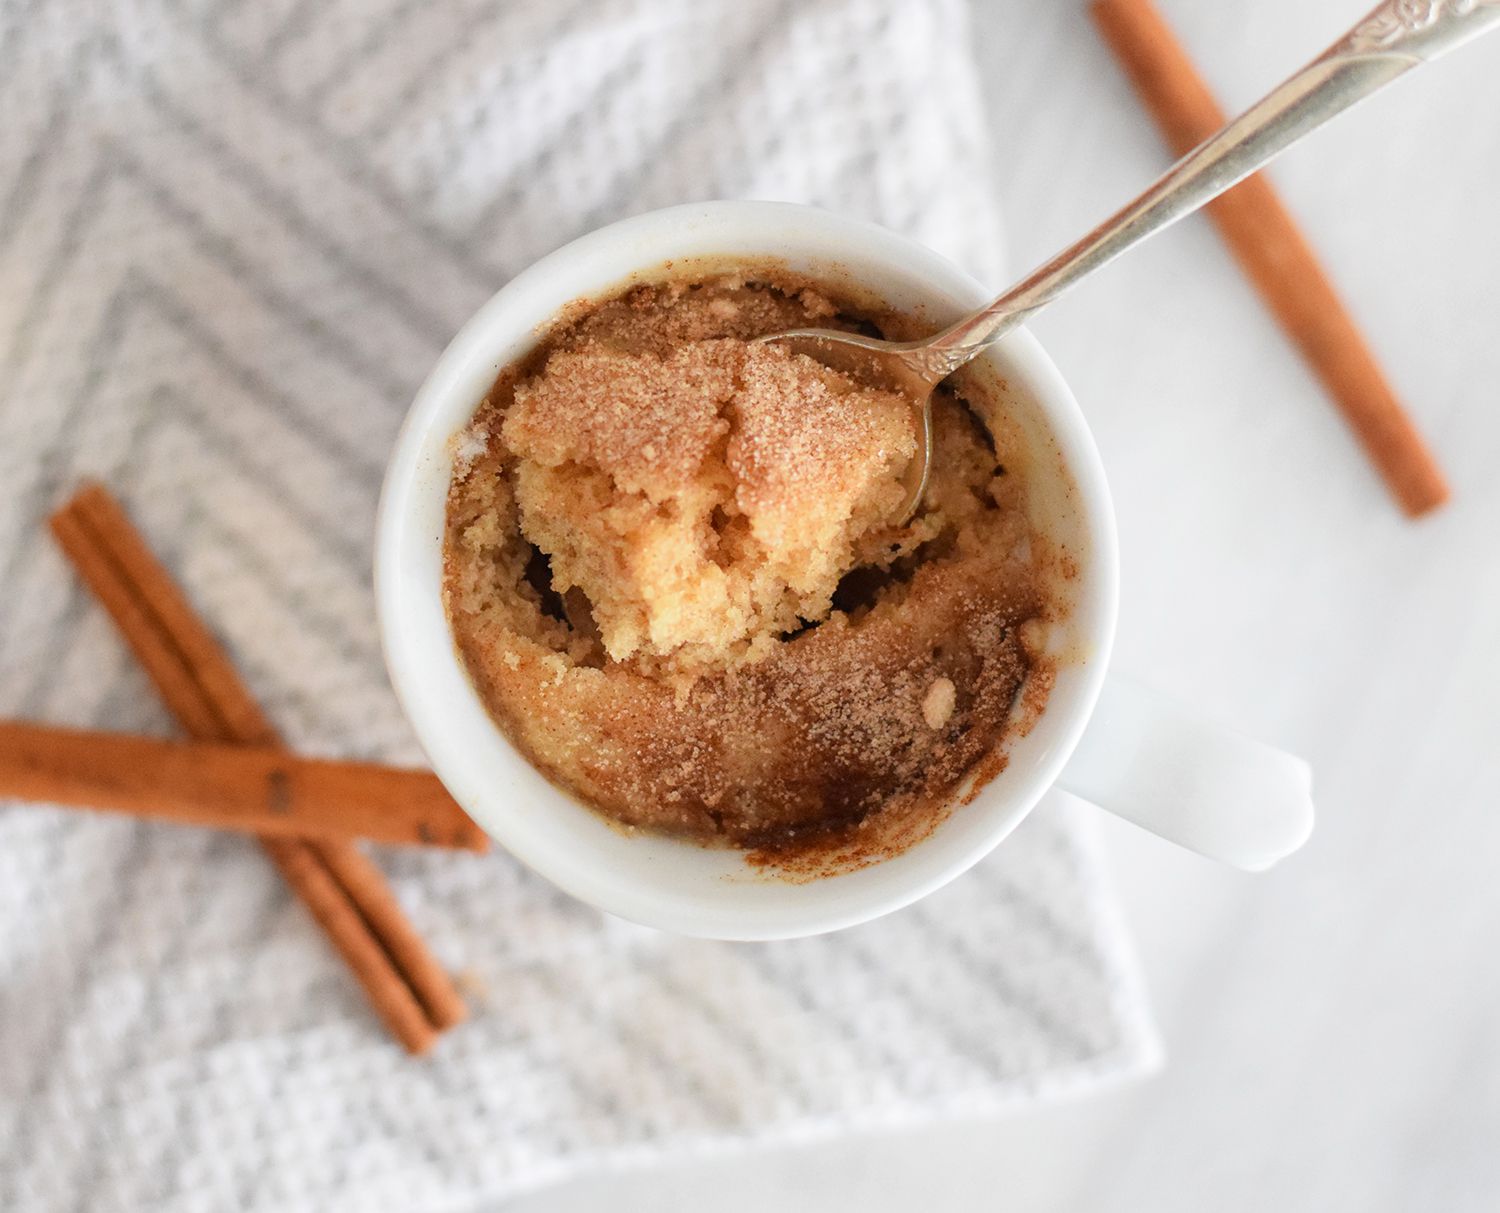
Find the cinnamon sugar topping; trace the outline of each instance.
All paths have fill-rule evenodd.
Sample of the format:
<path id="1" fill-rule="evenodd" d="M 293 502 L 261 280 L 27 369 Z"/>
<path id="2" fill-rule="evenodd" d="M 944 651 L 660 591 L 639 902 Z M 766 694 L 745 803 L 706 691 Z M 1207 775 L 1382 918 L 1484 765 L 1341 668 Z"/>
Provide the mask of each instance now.
<path id="1" fill-rule="evenodd" d="M 502 427 L 502 440 L 518 459 L 514 473 L 522 532 L 549 557 L 554 589 L 583 591 L 609 658 L 653 657 L 660 671 L 689 679 L 704 669 L 763 657 L 777 634 L 826 617 L 838 579 L 854 562 L 855 541 L 885 518 L 902 500 L 901 474 L 916 448 L 909 402 L 895 393 L 866 388 L 782 347 L 721 338 L 689 341 L 666 354 L 617 348 L 604 338 L 552 353 L 539 373 L 517 385 Z M 708 314 L 733 320 L 741 310 L 724 297 L 708 300 Z"/>
<path id="2" fill-rule="evenodd" d="M 1022 683 L 1038 683 L 1039 656 L 1020 644 L 1021 625 L 1047 616 L 1029 524 L 999 439 L 952 393 L 934 398 L 935 476 L 915 519 L 900 530 L 891 525 L 915 442 L 909 400 L 752 337 L 812 323 L 857 323 L 824 289 L 796 279 L 770 284 L 722 278 L 638 288 L 577 315 L 533 359 L 503 375 L 463 435 L 449 499 L 445 582 L 449 614 L 469 672 L 496 718 L 545 773 L 618 822 L 759 849 L 785 867 L 811 855 L 849 867 L 909 845 L 936 824 L 964 777 L 1003 741 Z"/>

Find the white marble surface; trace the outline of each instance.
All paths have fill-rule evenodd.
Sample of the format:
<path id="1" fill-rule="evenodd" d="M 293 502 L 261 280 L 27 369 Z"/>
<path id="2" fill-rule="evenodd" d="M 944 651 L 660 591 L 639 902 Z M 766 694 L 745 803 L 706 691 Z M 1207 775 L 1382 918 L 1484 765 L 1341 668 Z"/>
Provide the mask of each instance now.
<path id="1" fill-rule="evenodd" d="M 1500 1199 L 1500 510 L 1500 34 L 1418 74 L 1287 155 L 1275 175 L 1452 476 L 1456 499 L 1442 514 L 1413 525 L 1396 512 L 1323 397 L 1247 288 L 1206 222 L 1196 219 L 1106 271 L 1035 325 L 1092 418 L 1118 501 L 1125 573 L 1119 667 L 1313 761 L 1321 818 L 1309 848 L 1271 875 L 1239 876 L 1114 824 L 1106 832 L 1170 1055 L 1161 1075 L 1099 1098 L 998 1120 L 584 1181 L 518 1203 L 534 1213 L 602 1208 L 956 1210 L 1318 1211 L 1492 1210 Z M 977 0 L 977 35 L 993 112 L 995 166 L 1015 265 L 1033 264 L 1124 200 L 1166 162 L 1163 148 L 1074 0 Z M 1226 103 L 1244 103 L 1354 20 L 1363 0 L 1272 0 L 1219 4 L 1161 1 Z"/>

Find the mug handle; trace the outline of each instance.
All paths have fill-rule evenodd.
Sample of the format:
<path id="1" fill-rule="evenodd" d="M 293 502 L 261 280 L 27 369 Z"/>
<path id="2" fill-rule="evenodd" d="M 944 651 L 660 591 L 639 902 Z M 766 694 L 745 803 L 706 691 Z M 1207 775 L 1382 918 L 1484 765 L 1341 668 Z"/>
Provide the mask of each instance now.
<path id="1" fill-rule="evenodd" d="M 1231 731 L 1203 722 L 1195 712 L 1135 683 L 1108 677 L 1087 729 L 1058 782 L 1060 787 L 1168 840 L 1245 870 L 1264 870 L 1298 849 L 1307 840 L 1314 822 L 1310 769 L 1303 760 Z"/>

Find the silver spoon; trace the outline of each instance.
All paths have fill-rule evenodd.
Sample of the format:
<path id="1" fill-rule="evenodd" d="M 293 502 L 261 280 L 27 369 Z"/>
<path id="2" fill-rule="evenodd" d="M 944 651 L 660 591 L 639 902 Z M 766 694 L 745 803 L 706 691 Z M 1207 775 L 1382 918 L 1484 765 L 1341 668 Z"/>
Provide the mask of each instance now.
<path id="1" fill-rule="evenodd" d="M 899 514 L 903 525 L 913 515 L 926 489 L 932 463 L 931 392 L 935 385 L 1078 282 L 1133 246 L 1199 208 L 1263 166 L 1282 150 L 1414 67 L 1500 24 L 1500 0 L 1386 0 L 1334 45 L 1177 162 L 1134 201 L 978 311 L 926 339 L 904 342 L 886 341 L 834 330 L 802 329 L 767 337 L 824 361 L 849 362 L 849 352 L 838 358 L 835 347 L 854 347 L 884 360 L 883 370 L 920 402 L 918 449 L 907 478 L 908 493 Z"/>

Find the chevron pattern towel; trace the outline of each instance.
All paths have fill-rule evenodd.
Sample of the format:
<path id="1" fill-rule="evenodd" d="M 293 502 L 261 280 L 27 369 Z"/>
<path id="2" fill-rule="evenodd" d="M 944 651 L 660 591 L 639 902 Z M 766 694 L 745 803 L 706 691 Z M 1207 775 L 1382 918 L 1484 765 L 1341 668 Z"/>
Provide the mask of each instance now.
<path id="1" fill-rule="evenodd" d="M 381 671 L 369 584 L 369 538 L 382 463 L 413 390 L 450 334 L 507 277 L 561 241 L 634 210 L 719 195 L 811 201 L 906 231 L 995 278 L 998 239 L 961 0 L 745 3 L 740 0 L 96 0 L 0 0 L 0 643 L 0 712 L 125 730 L 171 730 L 149 687 L 43 535 L 43 517 L 87 473 L 114 485 L 213 624 L 288 737 L 306 751 L 420 761 Z M 479 1013 L 420 1063 L 388 1041 L 340 964 L 253 846 L 242 839 L 31 806 L 0 809 L 0 1208 L 20 1210 L 426 1210 L 464 1208 L 593 1166 L 1001 1108 L 1142 1069 L 1153 1054 L 1150 1028 L 1081 822 L 1054 803 L 969 876 L 912 910 L 838 936 L 759 947 L 682 941 L 607 919 L 551 890 L 507 858 L 385 852 L 379 857 L 419 927 L 467 985 Z"/>

